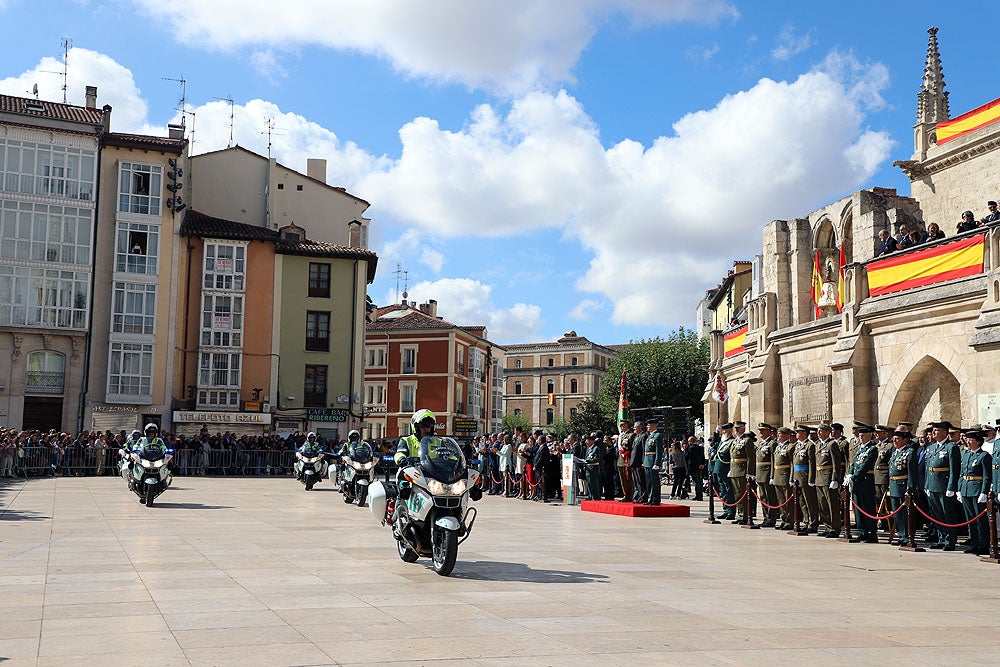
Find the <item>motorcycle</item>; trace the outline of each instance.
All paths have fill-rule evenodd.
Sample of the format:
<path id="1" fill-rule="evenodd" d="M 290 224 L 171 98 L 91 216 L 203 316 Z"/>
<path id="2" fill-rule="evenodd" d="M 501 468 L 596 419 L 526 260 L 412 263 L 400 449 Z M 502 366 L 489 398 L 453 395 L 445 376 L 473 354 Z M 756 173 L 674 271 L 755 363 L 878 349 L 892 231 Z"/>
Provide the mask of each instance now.
<path id="1" fill-rule="evenodd" d="M 131 462 L 131 478 L 129 482 L 129 488 L 139 497 L 139 502 L 144 504 L 148 507 L 153 507 L 154 500 L 172 484 L 172 475 L 169 464 L 173 457 L 173 449 L 164 451 L 158 447 L 141 449 L 130 453 L 128 458 Z"/>
<path id="2" fill-rule="evenodd" d="M 300 452 L 296 452 L 295 474 L 296 478 L 304 485 L 306 491 L 310 491 L 316 482 L 320 482 L 327 471 L 326 455 L 322 452 L 307 454 Z"/>
<path id="3" fill-rule="evenodd" d="M 355 447 L 353 454 L 346 454 L 342 457 L 344 472 L 343 481 L 340 488 L 345 503 L 352 503 L 356 501 L 359 507 L 364 506 L 368 493 L 368 488 L 371 483 L 377 461 L 374 456 L 372 448 L 367 442 L 361 441 Z"/>
<path id="4" fill-rule="evenodd" d="M 448 576 L 454 568 L 457 558 L 458 546 L 470 536 L 477 514 L 475 508 L 469 507 L 469 502 L 482 499 L 482 491 L 477 485 L 481 473 L 467 466 L 461 447 L 453 439 L 446 437 L 428 437 L 421 440 L 419 457 L 406 458 L 401 464 L 396 483 L 375 481 L 369 489 L 369 505 L 374 516 L 391 527 L 400 559 L 408 563 L 415 562 L 420 556 L 431 557 L 433 570 L 441 576 Z"/>

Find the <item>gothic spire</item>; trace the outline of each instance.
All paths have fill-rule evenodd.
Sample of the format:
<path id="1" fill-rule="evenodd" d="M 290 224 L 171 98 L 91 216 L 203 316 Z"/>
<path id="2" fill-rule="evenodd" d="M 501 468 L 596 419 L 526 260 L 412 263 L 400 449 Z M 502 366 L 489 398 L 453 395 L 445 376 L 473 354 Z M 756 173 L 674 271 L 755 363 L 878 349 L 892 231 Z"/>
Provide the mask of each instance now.
<path id="1" fill-rule="evenodd" d="M 950 118 L 948 99 L 949 93 L 945 91 L 945 84 L 938 46 L 937 35 L 938 27 L 928 28 L 929 40 L 923 78 L 918 98 L 917 124 L 933 124 L 945 121 Z"/>

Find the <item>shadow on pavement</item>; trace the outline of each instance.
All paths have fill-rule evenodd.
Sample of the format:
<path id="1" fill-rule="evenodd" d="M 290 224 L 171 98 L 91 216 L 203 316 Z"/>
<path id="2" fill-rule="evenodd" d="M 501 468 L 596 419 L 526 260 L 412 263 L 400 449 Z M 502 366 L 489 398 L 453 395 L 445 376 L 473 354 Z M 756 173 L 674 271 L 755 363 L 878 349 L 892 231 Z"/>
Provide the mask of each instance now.
<path id="1" fill-rule="evenodd" d="M 153 508 L 154 510 L 159 508 L 166 509 L 186 509 L 205 510 L 228 509 L 233 509 L 229 506 L 223 506 L 205 505 L 197 503 L 177 503 L 155 502 Z"/>
<path id="2" fill-rule="evenodd" d="M 29 511 L 24 511 L 4 509 L 0 508 L 0 521 L 36 521 L 49 519 L 52 517 Z"/>
<path id="3" fill-rule="evenodd" d="M 534 569 L 523 563 L 515 563 L 491 561 L 460 561 L 451 575 L 452 578 L 473 580 L 494 581 L 514 581 L 544 583 L 590 583 L 603 581 L 609 579 L 606 575 L 581 572 L 543 569 Z"/>

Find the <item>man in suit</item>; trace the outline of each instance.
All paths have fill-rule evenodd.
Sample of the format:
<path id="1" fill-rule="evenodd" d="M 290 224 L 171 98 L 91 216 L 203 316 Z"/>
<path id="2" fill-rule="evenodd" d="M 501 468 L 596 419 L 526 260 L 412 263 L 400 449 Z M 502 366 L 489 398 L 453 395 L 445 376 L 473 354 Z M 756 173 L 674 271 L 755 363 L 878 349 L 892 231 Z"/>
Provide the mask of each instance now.
<path id="1" fill-rule="evenodd" d="M 703 501 L 703 477 L 706 467 L 706 459 L 703 444 L 695 437 L 691 435 L 688 439 L 687 459 L 689 475 L 694 486 L 695 501 Z"/>
<path id="2" fill-rule="evenodd" d="M 634 437 L 631 442 L 632 448 L 628 465 L 634 487 L 632 499 L 633 503 L 645 503 L 647 492 L 643 468 L 644 448 L 647 435 L 644 421 L 638 418 L 633 426 Z"/>
<path id="3" fill-rule="evenodd" d="M 883 229 L 878 232 L 879 246 L 876 252 L 876 257 L 884 255 L 893 252 L 897 251 L 897 244 L 894 238 L 890 236 L 887 230 Z"/>
<path id="4" fill-rule="evenodd" d="M 661 488 L 659 476 L 659 471 L 662 465 L 663 453 L 662 435 L 658 432 L 658 418 L 654 417 L 647 419 L 647 436 L 644 443 L 643 469 L 647 488 L 647 496 L 644 504 L 654 506 L 660 505 L 661 499 Z"/>

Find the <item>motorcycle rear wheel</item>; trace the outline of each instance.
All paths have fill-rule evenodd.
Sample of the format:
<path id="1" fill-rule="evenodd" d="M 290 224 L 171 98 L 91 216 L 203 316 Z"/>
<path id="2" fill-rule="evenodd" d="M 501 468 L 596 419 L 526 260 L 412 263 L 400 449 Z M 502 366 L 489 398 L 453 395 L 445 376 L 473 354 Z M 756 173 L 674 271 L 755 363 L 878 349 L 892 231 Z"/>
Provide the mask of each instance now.
<path id="1" fill-rule="evenodd" d="M 410 563 L 416 562 L 418 558 L 418 554 L 407 546 L 403 540 L 397 538 L 397 546 L 400 559 L 405 562 Z"/>
<path id="2" fill-rule="evenodd" d="M 457 536 L 454 531 L 441 529 L 439 538 L 432 547 L 432 563 L 434 571 L 441 576 L 448 576 L 452 571 L 456 563 L 458 546 L 457 541 Z"/>

